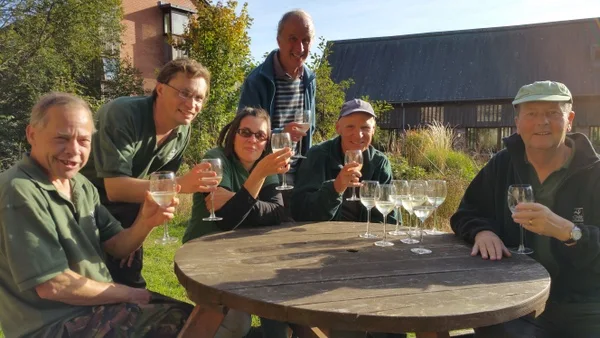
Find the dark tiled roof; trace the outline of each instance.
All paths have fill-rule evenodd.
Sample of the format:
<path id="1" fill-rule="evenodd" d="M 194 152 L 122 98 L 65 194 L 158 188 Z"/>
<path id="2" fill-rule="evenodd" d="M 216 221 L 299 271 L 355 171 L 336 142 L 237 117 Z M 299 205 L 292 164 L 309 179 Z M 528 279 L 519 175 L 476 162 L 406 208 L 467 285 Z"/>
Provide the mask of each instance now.
<path id="1" fill-rule="evenodd" d="M 575 96 L 600 95 L 600 51 L 596 60 L 592 56 L 592 46 L 600 44 L 600 20 L 594 19 L 579 20 L 529 25 L 387 37 L 349 40 L 331 41 L 332 51 L 329 60 L 333 68 L 332 77 L 337 81 L 352 77 L 356 83 L 347 91 L 347 98 L 369 95 L 371 99 L 379 99 L 391 102 L 431 102 L 503 99 L 513 98 L 520 86 L 534 81 L 551 79 L 565 83 Z"/>

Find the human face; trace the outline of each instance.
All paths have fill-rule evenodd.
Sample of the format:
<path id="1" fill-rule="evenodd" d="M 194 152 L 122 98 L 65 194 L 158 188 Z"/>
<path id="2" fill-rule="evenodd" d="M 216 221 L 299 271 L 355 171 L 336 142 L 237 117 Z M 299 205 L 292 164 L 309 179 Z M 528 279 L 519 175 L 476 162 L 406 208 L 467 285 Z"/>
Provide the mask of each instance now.
<path id="1" fill-rule="evenodd" d="M 234 143 L 234 151 L 245 168 L 249 170 L 260 157 L 265 149 L 268 140 L 258 140 L 254 134 L 247 138 L 246 138 L 236 132 Z M 268 135 L 268 124 L 263 118 L 259 118 L 252 116 L 247 116 L 241 120 L 239 129 L 247 129 L 254 133 L 263 133 L 264 135 Z"/>
<path id="2" fill-rule="evenodd" d="M 31 158 L 44 168 L 51 181 L 72 179 L 87 162 L 91 149 L 91 142 L 93 131 L 93 123 L 90 113 L 85 109 L 81 107 L 55 106 L 49 109 L 46 116 L 46 125 L 40 122 L 37 126 L 28 125 L 27 130 L 27 139 L 31 146 Z"/>
<path id="3" fill-rule="evenodd" d="M 286 21 L 280 34 L 277 38 L 279 49 L 279 60 L 285 71 L 291 74 L 296 72 L 304 63 L 308 56 L 312 42 L 312 36 L 311 34 L 312 26 L 311 22 L 302 18 L 293 16 Z"/>
<path id="4" fill-rule="evenodd" d="M 375 130 L 375 121 L 374 117 L 366 113 L 357 112 L 339 119 L 336 124 L 336 131 L 341 136 L 342 150 L 344 153 L 348 150 L 358 150 L 365 151 L 371 143 Z"/>
<path id="5" fill-rule="evenodd" d="M 206 96 L 207 86 L 206 80 L 201 77 L 191 78 L 183 72 L 179 72 L 166 84 L 157 83 L 157 104 L 165 115 L 165 119 L 167 120 L 171 127 L 182 125 L 189 125 L 200 112 L 202 108 Z"/>
<path id="6" fill-rule="evenodd" d="M 575 115 L 574 111 L 568 112 L 562 112 L 559 102 L 548 102 L 539 101 L 535 102 L 527 102 L 519 105 L 519 113 L 515 120 L 517 132 L 522 138 L 527 149 L 546 150 L 557 149 L 560 145 L 564 144 L 566 133 L 571 130 L 572 122 Z"/>

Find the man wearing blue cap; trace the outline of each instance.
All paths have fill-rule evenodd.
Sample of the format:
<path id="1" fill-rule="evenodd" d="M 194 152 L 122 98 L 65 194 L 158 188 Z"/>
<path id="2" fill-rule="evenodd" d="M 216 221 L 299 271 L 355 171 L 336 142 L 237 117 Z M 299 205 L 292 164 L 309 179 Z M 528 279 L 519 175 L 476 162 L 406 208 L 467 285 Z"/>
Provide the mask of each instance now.
<path id="1" fill-rule="evenodd" d="M 472 256 L 480 254 L 483 259 L 498 260 L 512 255 L 507 247 L 518 246 L 520 237 L 519 224 L 525 228 L 525 244 L 533 250 L 532 256 L 547 269 L 551 277 L 551 289 L 545 312 L 537 318 L 529 316 L 507 323 L 476 330 L 476 336 L 487 337 L 600 337 L 600 208 L 600 160 L 586 136 L 578 133 L 569 134 L 575 114 L 572 110 L 572 95 L 564 84 L 552 81 L 539 81 L 522 87 L 513 101 L 517 133 L 504 140 L 506 147 L 492 158 L 469 185 L 457 211 L 451 218 L 451 226 L 456 234 L 473 244 Z M 507 203 L 507 187 L 514 184 L 530 184 L 533 190 L 536 202 L 518 204 L 511 216 Z"/>
<path id="2" fill-rule="evenodd" d="M 390 162 L 385 155 L 371 145 L 376 126 L 374 109 L 368 102 L 358 99 L 353 99 L 343 104 L 336 126 L 337 137 L 312 147 L 307 154 L 307 159 L 303 161 L 299 169 L 291 204 L 293 218 L 297 221 L 322 221 L 333 220 L 366 221 L 367 214 L 366 210 L 359 202 L 344 202 L 345 196 L 351 194 L 351 188 L 360 186 L 359 179 L 377 181 L 382 184 L 391 182 L 392 174 Z M 345 164 L 344 157 L 347 150 L 362 150 L 363 159 L 362 168 L 360 163 L 353 163 Z M 373 210 L 371 215 L 373 221 L 382 221 L 384 217 L 377 211 Z M 394 222 L 393 216 L 389 219 Z"/>

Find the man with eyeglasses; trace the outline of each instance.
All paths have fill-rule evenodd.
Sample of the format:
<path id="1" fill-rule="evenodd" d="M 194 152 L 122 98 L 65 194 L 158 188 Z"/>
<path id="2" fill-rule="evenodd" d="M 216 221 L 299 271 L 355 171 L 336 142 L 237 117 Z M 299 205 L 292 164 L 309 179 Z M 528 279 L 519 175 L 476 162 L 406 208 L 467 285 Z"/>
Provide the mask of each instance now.
<path id="1" fill-rule="evenodd" d="M 182 162 L 184 152 L 190 140 L 191 132 L 190 125 L 199 113 L 208 97 L 210 82 L 210 73 L 204 66 L 193 60 L 185 58 L 171 61 L 162 68 L 157 78 L 157 84 L 150 97 L 121 97 L 107 103 L 100 108 L 95 117 L 98 131 L 93 135 L 92 152 L 89 162 L 82 172 L 98 189 L 101 201 L 125 228 L 129 227 L 135 220 L 146 192 L 149 188 L 149 182 L 146 178 L 151 173 L 159 171 L 170 171 L 177 172 Z M 106 264 L 115 282 L 134 287 L 144 288 L 147 284 L 141 274 L 143 262 L 143 252 L 141 248 L 129 257 L 123 260 L 108 256 Z M 203 181 L 202 178 L 215 176 L 214 172 L 209 171 L 210 165 L 205 163 L 194 166 L 187 174 L 178 177 L 178 183 L 181 187 L 180 193 L 209 192 L 215 189 L 208 184 L 216 184 L 216 181 Z"/>

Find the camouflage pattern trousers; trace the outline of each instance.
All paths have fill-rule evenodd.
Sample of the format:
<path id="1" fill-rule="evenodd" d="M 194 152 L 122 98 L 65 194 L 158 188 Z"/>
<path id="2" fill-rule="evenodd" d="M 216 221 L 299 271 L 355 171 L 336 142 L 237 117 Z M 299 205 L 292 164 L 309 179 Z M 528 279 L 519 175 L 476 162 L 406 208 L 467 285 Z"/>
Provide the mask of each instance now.
<path id="1" fill-rule="evenodd" d="M 193 309 L 192 305 L 169 298 L 159 294 L 153 293 L 152 300 L 149 304 L 144 305 L 129 303 L 112 304 L 92 307 L 91 313 L 73 318 L 64 324 L 62 338 L 83 337 L 113 338 L 130 337 L 175 337 L 183 327 Z"/>

